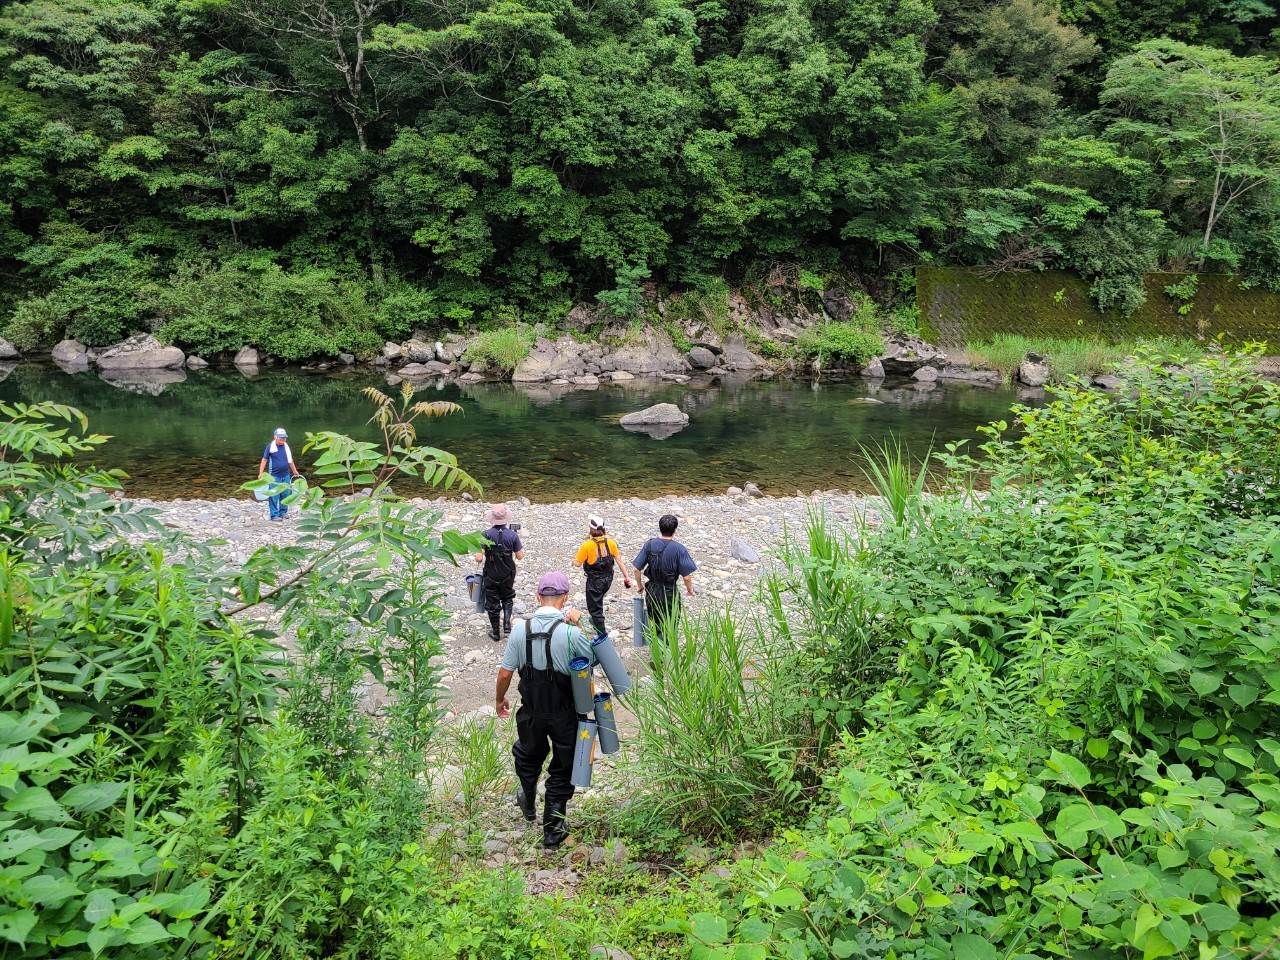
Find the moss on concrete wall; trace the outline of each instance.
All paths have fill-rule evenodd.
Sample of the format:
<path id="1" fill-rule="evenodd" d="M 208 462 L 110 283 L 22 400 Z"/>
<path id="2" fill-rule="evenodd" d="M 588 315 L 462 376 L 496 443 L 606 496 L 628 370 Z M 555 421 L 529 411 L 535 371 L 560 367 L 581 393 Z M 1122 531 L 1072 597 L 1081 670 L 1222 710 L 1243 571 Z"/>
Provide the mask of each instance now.
<path id="1" fill-rule="evenodd" d="M 1209 339 L 1222 335 L 1228 343 L 1263 340 L 1280 349 L 1280 295 L 1260 287 L 1245 290 L 1235 278 L 1219 275 L 1198 275 L 1190 300 L 1166 294 L 1165 287 L 1182 284 L 1185 289 L 1189 274 L 1150 274 L 1145 277 L 1146 303 L 1129 318 L 1115 312 L 1102 313 L 1089 297 L 1089 284 L 1073 273 L 1058 271 L 1004 273 L 988 278 L 968 269 L 922 267 L 917 270 L 917 296 L 922 334 L 933 343 L 951 346 L 988 339 L 996 334 L 1007 333 L 1049 339 L 1090 338 L 1112 342 L 1161 336 Z"/>

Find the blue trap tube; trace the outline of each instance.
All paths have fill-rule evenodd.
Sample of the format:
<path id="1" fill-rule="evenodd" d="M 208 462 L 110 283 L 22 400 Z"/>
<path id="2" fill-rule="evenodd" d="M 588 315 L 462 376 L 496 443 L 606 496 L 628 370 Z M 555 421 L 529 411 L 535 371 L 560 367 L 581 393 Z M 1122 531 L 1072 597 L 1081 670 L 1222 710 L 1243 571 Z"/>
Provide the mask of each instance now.
<path id="1" fill-rule="evenodd" d="M 592 672 L 591 661 L 586 657 L 577 657 L 570 661 L 569 666 L 572 692 L 574 701 L 575 712 L 581 716 L 589 715 L 594 707 L 591 678 Z"/>
<path id="2" fill-rule="evenodd" d="M 620 696 L 626 694 L 632 687 L 632 682 L 611 639 L 606 635 L 599 635 L 592 643 L 592 648 L 597 660 L 600 664 L 615 694 Z"/>
<path id="3" fill-rule="evenodd" d="M 598 741 L 602 752 L 609 755 L 617 753 L 620 746 L 611 694 L 603 692 L 595 695 L 594 700 L 595 709 L 594 714 L 597 726 Z"/>
<path id="4" fill-rule="evenodd" d="M 580 720 L 578 724 L 573 765 L 571 775 L 571 783 L 577 787 L 587 787 L 591 786 L 592 768 L 597 732 L 597 724 L 591 720 Z"/>

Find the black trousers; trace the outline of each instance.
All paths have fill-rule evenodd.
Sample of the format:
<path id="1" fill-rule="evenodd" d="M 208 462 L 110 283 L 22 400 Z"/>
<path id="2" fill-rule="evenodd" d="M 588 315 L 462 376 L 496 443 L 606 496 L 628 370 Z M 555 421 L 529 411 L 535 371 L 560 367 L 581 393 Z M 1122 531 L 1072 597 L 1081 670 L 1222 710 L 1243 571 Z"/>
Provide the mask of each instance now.
<path id="1" fill-rule="evenodd" d="M 499 622 L 499 614 L 503 615 L 504 623 L 509 625 L 515 596 L 514 581 L 514 575 L 503 579 L 492 578 L 486 574 L 483 579 L 484 601 L 484 608 L 492 624 L 496 627 Z"/>
<path id="2" fill-rule="evenodd" d="M 549 804 L 567 804 L 574 794 L 575 788 L 571 781 L 577 730 L 577 717 L 571 710 L 560 716 L 536 716 L 524 706 L 516 712 L 517 740 L 513 747 L 514 765 L 517 776 L 530 799 L 536 796 L 534 792 L 549 752 L 552 758 L 547 771 L 545 797 Z"/>
<path id="3" fill-rule="evenodd" d="M 597 631 L 602 635 L 607 633 L 604 618 L 604 598 L 613 583 L 614 573 L 612 567 L 606 575 L 593 575 L 589 573 L 586 578 L 586 605 L 589 616 Z"/>
<path id="4" fill-rule="evenodd" d="M 645 587 L 645 606 L 646 616 L 651 629 L 661 635 L 666 635 L 669 631 L 673 631 L 681 610 L 681 604 L 678 591 L 673 586 L 669 591 L 656 586 L 650 580 Z"/>

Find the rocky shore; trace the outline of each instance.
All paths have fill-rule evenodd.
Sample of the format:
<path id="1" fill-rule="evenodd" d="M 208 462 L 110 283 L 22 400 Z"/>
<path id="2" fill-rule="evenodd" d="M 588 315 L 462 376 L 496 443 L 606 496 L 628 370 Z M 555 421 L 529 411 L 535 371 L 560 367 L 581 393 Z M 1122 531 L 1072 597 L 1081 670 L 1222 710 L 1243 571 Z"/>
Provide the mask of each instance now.
<path id="1" fill-rule="evenodd" d="M 756 582 L 785 529 L 798 530 L 810 510 L 825 510 L 836 522 L 849 523 L 864 515 L 876 522 L 875 502 L 855 494 L 830 491 L 791 497 L 759 497 L 751 484 L 742 491 L 718 496 L 576 501 L 545 504 L 509 501 L 526 548 L 516 579 L 517 612 L 533 610 L 536 579 L 549 568 L 567 573 L 572 587 L 570 604 L 585 608 L 583 574 L 572 569 L 572 559 L 586 535 L 586 518 L 593 513 L 602 516 L 628 565 L 646 538 L 657 535 L 657 519 L 668 512 L 680 518 L 678 538 L 688 546 L 700 568 L 695 577 L 694 611 L 732 607 L 745 611 L 752 603 Z M 449 571 L 444 586 L 449 622 L 443 678 L 452 696 L 451 711 L 456 715 L 492 710 L 492 686 L 503 648 L 486 637 L 487 619 L 468 601 L 463 577 L 475 569 L 468 560 L 459 571 Z M 285 523 L 269 523 L 265 504 L 243 499 L 133 501 L 157 510 L 166 525 L 212 543 L 212 549 L 233 562 L 242 562 L 259 547 L 296 541 L 296 508 Z M 605 604 L 606 621 L 626 662 L 641 665 L 631 637 L 631 598 L 618 575 Z M 468 532 L 484 530 L 487 503 L 440 499 L 414 501 L 425 512 L 441 512 L 443 526 Z"/>

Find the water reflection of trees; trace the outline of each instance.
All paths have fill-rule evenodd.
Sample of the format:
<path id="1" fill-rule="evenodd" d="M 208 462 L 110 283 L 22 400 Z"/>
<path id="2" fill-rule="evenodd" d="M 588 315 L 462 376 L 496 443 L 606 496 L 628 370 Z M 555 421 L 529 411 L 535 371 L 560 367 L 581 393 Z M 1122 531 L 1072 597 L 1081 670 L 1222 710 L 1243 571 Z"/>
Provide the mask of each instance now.
<path id="1" fill-rule="evenodd" d="M 431 423 L 423 440 L 453 452 L 493 497 L 526 495 L 539 500 L 648 496 L 666 492 L 714 492 L 752 479 L 771 492 L 858 486 L 861 474 L 855 461 L 858 444 L 874 445 L 893 434 L 915 451 L 960 438 L 976 439 L 975 425 L 1007 415 L 1013 391 L 947 386 L 924 392 L 909 384 L 874 385 L 862 382 L 770 382 L 724 378 L 703 391 L 652 381 L 605 384 L 593 391 L 487 383 L 468 385 L 425 383 L 423 394 L 459 402 L 467 415 Z M 30 401 L 53 399 L 84 408 L 95 431 L 115 435 L 98 462 L 127 469 L 150 493 L 159 487 L 188 496 L 231 495 L 254 467 L 271 427 L 284 424 L 294 435 L 295 452 L 306 470 L 299 439 L 305 432 L 324 429 L 372 438 L 368 404 L 359 394 L 367 384 L 389 391 L 384 374 L 312 375 L 267 368 L 253 381 L 226 370 L 192 372 L 157 396 L 130 394 L 101 381 L 95 372 L 67 375 L 48 366 L 22 363 L 0 385 L 0 399 Z M 662 441 L 621 429 L 618 416 L 658 402 L 674 402 L 692 416 L 687 428 Z M 869 396 L 885 401 L 880 404 L 858 402 Z"/>

